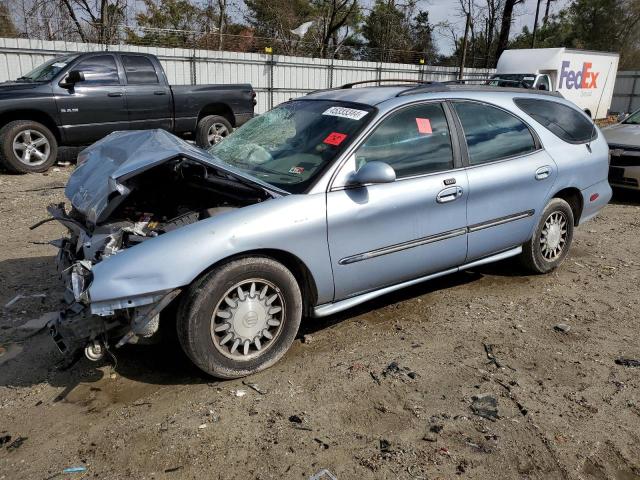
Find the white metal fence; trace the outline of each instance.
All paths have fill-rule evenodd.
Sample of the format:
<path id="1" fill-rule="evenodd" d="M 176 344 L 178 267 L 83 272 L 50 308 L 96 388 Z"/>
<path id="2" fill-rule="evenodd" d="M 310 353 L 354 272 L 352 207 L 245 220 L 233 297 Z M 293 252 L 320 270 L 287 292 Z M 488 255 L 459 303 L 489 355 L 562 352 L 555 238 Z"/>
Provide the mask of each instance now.
<path id="1" fill-rule="evenodd" d="M 332 87 L 363 80 L 401 78 L 405 79 L 443 81 L 456 79 L 458 68 L 405 64 L 324 59 L 265 54 L 124 45 L 116 45 L 108 49 L 112 50 L 149 53 L 157 55 L 164 67 L 170 84 L 181 84 L 251 83 L 257 93 L 256 113 L 261 113 L 282 102 L 314 90 Z M 86 43 L 9 38 L 0 38 L 0 81 L 12 80 L 24 74 L 44 61 L 63 53 L 105 50 L 103 45 Z M 465 68 L 464 77 L 485 77 L 494 71 L 490 70 Z"/>
<path id="2" fill-rule="evenodd" d="M 614 90 L 614 95 L 610 111 L 618 113 L 631 112 L 640 109 L 640 71 L 619 71 L 617 75 Z"/>

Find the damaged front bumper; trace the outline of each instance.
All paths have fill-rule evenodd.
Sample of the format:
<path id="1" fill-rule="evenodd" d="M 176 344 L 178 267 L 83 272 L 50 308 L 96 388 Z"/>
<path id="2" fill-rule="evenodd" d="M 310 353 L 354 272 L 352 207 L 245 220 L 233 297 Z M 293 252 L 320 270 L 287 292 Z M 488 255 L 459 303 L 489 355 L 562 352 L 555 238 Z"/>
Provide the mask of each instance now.
<path id="1" fill-rule="evenodd" d="M 119 347 L 127 343 L 135 343 L 141 338 L 149 338 L 159 330 L 159 313 L 180 294 L 180 289 L 152 293 L 140 296 L 92 302 L 89 291 L 93 280 L 92 266 L 98 260 L 94 257 L 97 243 L 100 251 L 100 260 L 117 253 L 113 233 L 103 233 L 99 235 L 91 235 L 82 225 L 67 214 L 63 205 L 50 205 L 48 209 L 52 220 L 57 220 L 68 228 L 69 236 L 50 242 L 59 249 L 56 258 L 56 268 L 65 287 L 62 302 L 62 307 L 58 317 L 50 322 L 49 327 L 50 334 L 61 353 L 71 355 L 84 348 L 88 358 L 96 361 L 100 356 L 95 355 L 95 345 L 107 347 L 111 345 Z M 103 353 L 107 348 L 99 348 Z M 45 222 L 39 222 L 34 228 Z"/>

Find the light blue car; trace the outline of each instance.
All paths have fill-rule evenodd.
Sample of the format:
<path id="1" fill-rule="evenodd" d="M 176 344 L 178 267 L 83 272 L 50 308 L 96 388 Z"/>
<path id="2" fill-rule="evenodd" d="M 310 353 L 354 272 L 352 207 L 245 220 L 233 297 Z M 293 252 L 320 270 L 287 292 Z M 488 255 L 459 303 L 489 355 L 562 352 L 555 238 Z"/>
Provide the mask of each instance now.
<path id="1" fill-rule="evenodd" d="M 396 85 L 367 87 L 353 85 L 317 92 L 282 104 L 247 123 L 206 153 L 163 131 L 116 132 L 83 151 L 65 190 L 72 206 L 50 205 L 50 214 L 68 227 L 71 235 L 54 243 L 59 247 L 58 264 L 68 285 L 65 307 L 50 329 L 59 349 L 70 354 L 83 349 L 89 359 L 99 359 L 107 346 L 148 341 L 160 330 L 176 328 L 183 349 L 199 368 L 217 377 L 234 378 L 260 371 L 279 361 L 293 342 L 302 319 L 331 315 L 386 293 L 447 274 L 516 256 L 533 272 L 545 273 L 557 268 L 569 252 L 574 228 L 596 215 L 610 201 L 607 142 L 592 121 L 571 103 L 549 93 L 521 89 L 435 84 Z"/>

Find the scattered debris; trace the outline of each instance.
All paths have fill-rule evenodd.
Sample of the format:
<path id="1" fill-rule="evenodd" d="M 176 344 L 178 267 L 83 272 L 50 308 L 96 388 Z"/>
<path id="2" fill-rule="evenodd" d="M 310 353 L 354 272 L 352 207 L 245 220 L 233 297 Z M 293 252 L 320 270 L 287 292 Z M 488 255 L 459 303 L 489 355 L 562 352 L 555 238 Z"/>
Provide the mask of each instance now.
<path id="1" fill-rule="evenodd" d="M 198 429 L 203 429 L 207 428 L 207 425 L 208 424 L 204 423 L 200 425 L 199 424 Z"/>
<path id="2" fill-rule="evenodd" d="M 245 381 L 242 381 L 243 385 L 247 386 L 261 395 L 263 395 L 267 394 L 267 391 L 260 389 L 257 384 Z"/>
<path id="3" fill-rule="evenodd" d="M 407 376 L 411 378 L 412 379 L 413 379 L 417 378 L 418 374 L 415 372 L 411 371 L 407 373 Z"/>
<path id="4" fill-rule="evenodd" d="M 4 436 L 0 436 L 0 446 L 2 446 L 10 442 L 12 437 L 10 436 L 12 435 L 2 435 Z"/>
<path id="5" fill-rule="evenodd" d="M 50 321 L 54 320 L 59 316 L 58 312 L 47 312 L 42 315 L 38 318 L 32 319 L 21 325 L 17 327 L 20 330 L 24 330 L 33 331 L 37 332 L 45 328 Z"/>
<path id="6" fill-rule="evenodd" d="M 314 438 L 313 440 L 320 445 L 322 449 L 328 449 L 329 447 L 329 445 L 318 438 Z"/>
<path id="7" fill-rule="evenodd" d="M 82 473 L 87 471 L 87 468 L 83 466 L 78 466 L 74 467 L 69 467 L 64 469 L 63 472 L 64 474 L 73 473 Z"/>
<path id="8" fill-rule="evenodd" d="M 337 477 L 327 469 L 322 469 L 315 474 L 310 477 L 309 476 L 309 480 L 326 480 L 324 479 L 333 480 L 337 480 Z"/>
<path id="9" fill-rule="evenodd" d="M 615 359 L 615 363 L 619 365 L 630 367 L 640 367 L 640 360 L 622 357 L 618 357 L 620 358 Z"/>
<path id="10" fill-rule="evenodd" d="M 246 395 L 247 394 L 246 390 L 238 389 L 237 390 L 233 390 L 231 391 L 232 395 L 236 396 L 237 397 L 242 397 Z"/>
<path id="11" fill-rule="evenodd" d="M 313 339 L 313 337 L 309 334 L 305 334 L 303 337 L 302 342 L 306 344 L 308 344 L 312 343 Z"/>
<path id="12" fill-rule="evenodd" d="M 564 333 L 568 333 L 571 329 L 571 326 L 567 324 L 561 323 L 554 325 L 554 330 Z"/>
<path id="13" fill-rule="evenodd" d="M 165 469 L 164 472 L 165 473 L 170 473 L 175 472 L 183 468 L 183 466 L 181 465 L 179 466 L 173 467 Z"/>
<path id="14" fill-rule="evenodd" d="M 432 424 L 430 428 L 430 432 L 436 433 L 440 433 L 444 428 L 444 425 L 442 424 Z"/>
<path id="15" fill-rule="evenodd" d="M 435 442 L 437 441 L 437 437 L 434 433 L 428 432 L 422 438 L 422 440 L 429 442 Z"/>
<path id="16" fill-rule="evenodd" d="M 300 416 L 296 415 L 292 415 L 288 418 L 290 422 L 299 424 L 303 423 L 303 419 Z"/>
<path id="17" fill-rule="evenodd" d="M 498 418 L 497 403 L 497 399 L 495 395 L 491 393 L 486 393 L 484 394 L 476 395 L 472 397 L 471 409 L 478 416 L 494 421 Z"/>
<path id="18" fill-rule="evenodd" d="M 385 439 L 381 439 L 379 442 L 379 448 L 381 452 L 386 453 L 390 452 L 390 446 L 391 446 L 389 441 Z"/>
<path id="19" fill-rule="evenodd" d="M 24 442 L 29 438 L 27 437 L 23 437 L 19 436 L 10 444 L 6 447 L 7 451 L 11 452 L 16 450 L 22 446 Z"/>
<path id="20" fill-rule="evenodd" d="M 397 362 L 393 361 L 393 362 L 389 363 L 386 368 L 382 371 L 382 375 L 386 377 L 391 375 L 400 373 L 402 371 L 401 370 Z"/>
<path id="21" fill-rule="evenodd" d="M 372 371 L 370 371 L 370 375 L 375 382 L 379 385 L 381 385 L 380 379 L 376 373 Z"/>
<path id="22" fill-rule="evenodd" d="M 25 295 L 19 294 L 17 295 L 3 306 L 6 308 L 10 307 L 17 302 L 22 299 L 29 298 L 46 298 L 47 295 L 43 293 L 38 293 L 40 294 Z"/>

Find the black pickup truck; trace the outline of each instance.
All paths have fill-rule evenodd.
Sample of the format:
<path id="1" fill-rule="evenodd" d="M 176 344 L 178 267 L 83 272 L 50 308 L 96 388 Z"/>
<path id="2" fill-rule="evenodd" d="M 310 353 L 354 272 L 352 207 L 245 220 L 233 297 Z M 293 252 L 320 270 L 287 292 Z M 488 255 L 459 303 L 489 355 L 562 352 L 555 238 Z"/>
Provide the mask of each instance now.
<path id="1" fill-rule="evenodd" d="M 94 52 L 68 54 L 46 62 L 14 81 L 0 84 L 0 160 L 5 167 L 15 173 L 39 172 L 47 170 L 56 160 L 58 146 L 87 145 L 114 131 L 161 128 L 180 136 L 192 136 L 199 147 L 207 147 L 220 140 L 253 116 L 256 94 L 250 84 L 217 85 L 170 86 L 162 66 L 154 55 L 128 52 Z"/>

